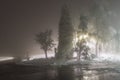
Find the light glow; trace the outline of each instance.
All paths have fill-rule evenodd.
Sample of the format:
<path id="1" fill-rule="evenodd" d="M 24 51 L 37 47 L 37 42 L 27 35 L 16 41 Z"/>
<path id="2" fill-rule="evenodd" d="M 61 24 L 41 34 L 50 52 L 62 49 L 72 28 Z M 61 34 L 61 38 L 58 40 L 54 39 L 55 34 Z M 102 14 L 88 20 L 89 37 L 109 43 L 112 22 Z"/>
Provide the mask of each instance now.
<path id="1" fill-rule="evenodd" d="M 91 37 L 89 37 L 89 40 L 88 40 L 86 45 L 91 49 L 95 49 L 96 41 L 96 39 Z"/>
<path id="2" fill-rule="evenodd" d="M 34 55 L 30 57 L 30 60 L 42 58 L 45 58 L 45 54 L 40 54 L 38 55 Z M 48 53 L 48 58 L 53 57 L 54 57 L 54 54 L 50 53 Z"/>
<path id="3" fill-rule="evenodd" d="M 80 40 L 85 39 L 89 37 L 88 34 L 82 34 L 84 35 L 80 35 L 78 40 Z"/>
<path id="4" fill-rule="evenodd" d="M 77 57 L 77 53 L 75 51 L 73 54 L 73 57 Z"/>
<path id="5" fill-rule="evenodd" d="M 15 58 L 13 57 L 0 57 L 0 61 L 2 61 L 13 60 Z"/>

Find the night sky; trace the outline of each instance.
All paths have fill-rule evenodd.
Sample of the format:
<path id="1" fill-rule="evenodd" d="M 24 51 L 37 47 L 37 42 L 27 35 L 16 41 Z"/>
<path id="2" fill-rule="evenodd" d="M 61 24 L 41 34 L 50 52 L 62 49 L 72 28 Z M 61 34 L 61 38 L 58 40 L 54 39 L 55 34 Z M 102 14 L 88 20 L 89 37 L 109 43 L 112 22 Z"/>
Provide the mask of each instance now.
<path id="1" fill-rule="evenodd" d="M 57 37 L 58 31 L 57 33 L 59 21 L 61 10 L 62 5 L 66 3 L 70 5 L 70 7 L 73 23 L 74 26 L 77 26 L 80 13 L 84 11 L 84 12 L 88 12 L 87 11 L 92 4 L 91 0 L 0 0 L 0 55 L 4 56 L 7 55 L 7 56 L 15 54 L 19 54 L 21 55 L 27 52 L 33 55 L 36 54 L 43 53 L 41 49 L 40 51 L 40 47 L 38 43 L 36 43 L 35 39 L 35 35 L 41 31 L 43 31 L 47 29 L 52 29 L 54 34 L 53 36 L 56 41 L 57 41 L 58 35 Z M 117 2 L 118 3 L 119 0 L 116 0 L 115 6 Z"/>

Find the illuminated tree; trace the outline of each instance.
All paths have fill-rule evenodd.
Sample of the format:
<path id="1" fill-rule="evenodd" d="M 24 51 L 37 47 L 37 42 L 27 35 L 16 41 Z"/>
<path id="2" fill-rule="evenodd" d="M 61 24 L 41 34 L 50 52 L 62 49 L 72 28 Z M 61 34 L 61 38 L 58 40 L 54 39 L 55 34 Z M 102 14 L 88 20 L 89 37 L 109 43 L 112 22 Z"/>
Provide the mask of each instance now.
<path id="1" fill-rule="evenodd" d="M 47 51 L 52 49 L 55 44 L 52 42 L 54 42 L 52 38 L 51 39 L 52 31 L 51 30 L 47 30 L 44 32 L 40 32 L 40 33 L 36 35 L 36 41 L 40 44 L 41 48 L 42 49 L 43 49 L 45 53 L 45 57 L 48 58 L 47 53 Z"/>
<path id="2" fill-rule="evenodd" d="M 62 8 L 60 21 L 59 24 L 59 40 L 58 49 L 58 53 L 56 54 L 56 58 L 59 59 L 66 59 L 71 58 L 72 54 L 71 55 L 73 46 L 72 42 L 73 40 L 73 28 L 72 24 L 69 10 L 67 5 L 64 5 Z"/>
<path id="3" fill-rule="evenodd" d="M 84 57 L 84 59 L 88 59 L 87 58 L 89 47 L 86 45 L 87 39 L 85 36 L 89 33 L 87 33 L 88 26 L 87 28 L 88 22 L 88 17 L 84 15 L 81 15 L 80 18 L 80 26 L 79 24 L 77 32 L 78 42 L 76 44 L 76 49 L 78 57 L 78 59 L 79 61 L 82 54 Z"/>

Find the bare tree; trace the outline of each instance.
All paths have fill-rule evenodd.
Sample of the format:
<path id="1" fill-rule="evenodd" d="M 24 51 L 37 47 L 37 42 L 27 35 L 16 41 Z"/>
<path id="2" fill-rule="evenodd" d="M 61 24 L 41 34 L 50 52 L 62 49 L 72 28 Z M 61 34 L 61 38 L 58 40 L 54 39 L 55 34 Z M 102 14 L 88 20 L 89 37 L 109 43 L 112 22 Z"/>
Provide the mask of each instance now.
<path id="1" fill-rule="evenodd" d="M 45 57 L 48 58 L 47 51 L 52 50 L 53 46 L 55 45 L 54 42 L 54 41 L 51 36 L 52 34 L 52 30 L 47 30 L 44 32 L 40 32 L 40 33 L 36 35 L 36 41 L 40 44 L 41 48 L 42 49 L 43 49 L 45 53 Z"/>

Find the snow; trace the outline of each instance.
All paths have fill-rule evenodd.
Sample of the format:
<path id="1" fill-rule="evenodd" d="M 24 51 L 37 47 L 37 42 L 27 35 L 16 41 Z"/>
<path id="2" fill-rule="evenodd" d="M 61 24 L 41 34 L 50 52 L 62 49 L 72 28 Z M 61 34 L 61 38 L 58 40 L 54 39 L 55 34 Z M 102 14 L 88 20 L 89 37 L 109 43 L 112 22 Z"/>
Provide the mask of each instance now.
<path id="1" fill-rule="evenodd" d="M 100 53 L 102 54 L 98 55 L 98 57 L 93 60 L 97 61 L 101 61 L 101 62 L 105 61 L 116 62 L 120 62 L 120 57 L 119 59 L 120 55 L 116 54 L 108 53 Z"/>

